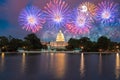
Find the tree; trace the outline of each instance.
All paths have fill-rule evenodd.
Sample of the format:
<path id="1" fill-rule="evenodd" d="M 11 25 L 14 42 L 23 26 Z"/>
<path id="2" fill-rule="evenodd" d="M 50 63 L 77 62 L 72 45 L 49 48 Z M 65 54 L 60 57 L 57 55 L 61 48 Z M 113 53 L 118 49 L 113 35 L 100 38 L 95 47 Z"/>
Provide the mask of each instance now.
<path id="1" fill-rule="evenodd" d="M 0 49 L 2 49 L 2 51 L 7 51 L 7 49 L 9 42 L 7 37 L 3 36 L 1 36 L 0 39 Z"/>
<path id="2" fill-rule="evenodd" d="M 91 38 L 85 37 L 81 37 L 83 38 L 79 39 L 79 47 L 84 49 L 82 50 L 84 51 L 91 51 L 92 43 L 90 39 Z"/>
<path id="3" fill-rule="evenodd" d="M 98 37 L 97 45 L 98 51 L 100 49 L 104 50 L 102 51 L 108 50 L 110 43 L 110 39 L 106 38 L 108 37 L 102 36 L 99 38 Z"/>
<path id="4" fill-rule="evenodd" d="M 42 47 L 42 45 L 39 38 L 34 34 L 32 33 L 33 34 L 29 34 L 24 38 L 25 40 L 26 45 L 29 49 L 41 49 Z M 28 46 L 29 46 L 30 47 L 28 47 Z"/>
<path id="5" fill-rule="evenodd" d="M 117 43 L 118 42 L 115 42 L 111 41 L 109 45 L 109 49 L 110 51 L 114 51 L 116 47 Z"/>
<path id="6" fill-rule="evenodd" d="M 15 51 L 19 48 L 22 48 L 23 46 L 23 41 L 20 39 L 12 38 L 9 43 L 9 51 Z"/>
<path id="7" fill-rule="evenodd" d="M 79 40 L 78 39 L 70 38 L 70 40 L 68 42 L 68 46 L 66 48 L 68 49 L 72 49 L 79 48 Z"/>

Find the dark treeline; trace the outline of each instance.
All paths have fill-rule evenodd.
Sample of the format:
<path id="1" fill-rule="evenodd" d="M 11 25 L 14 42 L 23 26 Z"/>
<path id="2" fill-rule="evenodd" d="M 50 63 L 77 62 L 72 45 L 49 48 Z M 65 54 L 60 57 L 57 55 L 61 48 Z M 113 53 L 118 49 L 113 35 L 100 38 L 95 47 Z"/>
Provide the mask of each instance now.
<path id="1" fill-rule="evenodd" d="M 120 50 L 120 46 L 119 48 L 120 44 L 120 43 L 111 41 L 111 40 L 104 36 L 100 36 L 102 37 L 98 38 L 97 42 L 94 42 L 90 40 L 90 39 L 86 37 L 81 37 L 83 38 L 77 39 L 71 38 L 68 42 L 67 50 L 68 49 L 69 50 L 82 49 L 82 51 L 91 52 L 106 51 L 111 51 L 115 52 Z"/>
<path id="2" fill-rule="evenodd" d="M 120 49 L 120 43 L 111 41 L 111 40 L 104 36 L 102 36 L 95 42 L 91 41 L 90 39 L 86 37 L 81 37 L 83 38 L 77 39 L 71 38 L 68 42 L 68 46 L 66 46 L 66 50 L 69 50 L 82 49 L 82 51 L 90 52 L 101 51 L 119 51 Z M 42 44 L 39 38 L 34 34 L 29 34 L 22 40 L 23 39 L 14 38 L 11 36 L 7 37 L 3 36 L 0 36 L 0 50 L 5 51 L 17 51 L 18 49 L 27 50 L 36 50 L 47 49 L 47 45 L 42 45 Z"/>
<path id="3" fill-rule="evenodd" d="M 1 36 L 0 39 L 0 49 L 3 51 L 17 51 L 18 49 L 29 50 L 33 50 L 40 49 L 44 47 L 41 43 L 40 39 L 34 34 L 28 34 L 25 38 L 24 36 L 24 40 L 16 38 L 14 38 L 11 36 L 8 37 L 8 38 L 4 36 Z"/>

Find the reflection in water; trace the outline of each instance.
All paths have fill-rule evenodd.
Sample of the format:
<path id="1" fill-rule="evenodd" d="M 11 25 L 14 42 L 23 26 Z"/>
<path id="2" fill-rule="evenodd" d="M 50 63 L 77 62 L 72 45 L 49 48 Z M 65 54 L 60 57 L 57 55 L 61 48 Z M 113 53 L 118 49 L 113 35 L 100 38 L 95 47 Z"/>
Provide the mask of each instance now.
<path id="1" fill-rule="evenodd" d="M 50 68 L 49 70 L 49 63 L 50 59 L 49 61 L 50 56 L 49 58 L 50 54 L 51 53 L 47 53 L 43 54 L 42 52 L 40 59 L 41 59 L 40 62 L 41 60 L 40 64 L 41 62 L 40 66 L 41 70 L 45 71 L 42 73 L 46 72 L 44 73 L 49 72 Z"/>
<path id="2" fill-rule="evenodd" d="M 4 70 L 4 63 L 5 53 L 2 53 L 1 56 L 1 70 L 0 68 L 1 71 Z"/>
<path id="3" fill-rule="evenodd" d="M 53 54 L 55 53 L 50 53 L 51 56 L 55 55 Z"/>
<path id="4" fill-rule="evenodd" d="M 116 60 L 115 71 L 116 79 L 119 79 L 120 75 L 119 77 L 120 74 L 120 70 L 119 72 L 120 68 L 120 57 L 118 52 L 116 55 Z"/>
<path id="5" fill-rule="evenodd" d="M 25 72 L 25 68 L 26 58 L 26 56 L 24 52 L 22 55 L 22 70 L 20 71 Z"/>
<path id="6" fill-rule="evenodd" d="M 65 70 L 65 64 L 66 66 L 65 59 L 65 54 L 63 53 L 59 53 L 55 55 L 56 59 L 55 60 L 55 70 L 56 68 L 55 73 L 58 79 L 59 78 L 60 78 L 64 76 Z M 54 66 L 53 65 L 53 67 L 54 67 Z"/>
<path id="7" fill-rule="evenodd" d="M 65 55 L 64 53 L 50 53 L 46 54 L 42 54 L 41 61 L 41 65 L 40 66 L 43 71 L 46 71 L 42 73 L 46 73 L 45 74 L 49 72 L 51 75 L 55 75 L 56 78 L 62 78 L 64 76 L 66 64 L 65 61 L 66 60 Z"/>
<path id="8" fill-rule="evenodd" d="M 55 54 L 54 53 L 50 53 L 50 63 L 49 64 L 51 65 L 47 66 L 51 69 L 50 70 L 52 70 L 54 63 Z M 51 72 L 52 72 L 53 71 L 51 71 Z"/>
<path id="9" fill-rule="evenodd" d="M 81 58 L 80 62 L 81 60 L 80 65 L 80 73 L 81 77 L 84 77 L 85 75 L 85 70 L 84 57 L 84 53 L 81 53 Z"/>
<path id="10" fill-rule="evenodd" d="M 99 74 L 102 74 L 102 53 L 100 53 L 99 58 Z"/>
<path id="11" fill-rule="evenodd" d="M 11 55 L 12 56 L 7 56 L 3 54 L 0 54 L 0 80 L 19 80 L 17 79 L 24 80 L 36 79 L 43 80 L 120 80 L 120 55 L 118 54 L 111 54 L 107 55 L 99 54 L 89 54 L 87 55 L 83 53 L 81 54 L 76 54 L 58 53 L 42 53 L 39 55 L 29 55 L 29 56 L 24 53 L 22 54 L 24 55 L 19 55 L 15 56 Z M 99 74 L 99 72 L 100 70 L 101 74 Z M 5 69 L 2 69 L 3 67 Z M 2 65 L 2 68 L 1 67 Z"/>

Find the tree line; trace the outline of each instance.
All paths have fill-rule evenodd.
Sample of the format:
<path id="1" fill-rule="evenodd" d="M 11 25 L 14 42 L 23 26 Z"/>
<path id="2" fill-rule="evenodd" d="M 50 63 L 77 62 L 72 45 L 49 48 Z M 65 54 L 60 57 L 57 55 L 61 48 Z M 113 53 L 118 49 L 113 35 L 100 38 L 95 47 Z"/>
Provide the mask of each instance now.
<path id="1" fill-rule="evenodd" d="M 0 39 L 0 49 L 3 51 L 17 51 L 19 49 L 29 50 L 33 50 L 40 49 L 44 47 L 44 45 L 42 45 L 40 40 L 36 35 L 32 33 L 33 34 L 28 34 L 25 38 L 24 36 L 24 40 L 16 38 L 14 38 L 11 36 L 8 37 L 8 38 L 4 36 L 1 36 Z"/>
<path id="2" fill-rule="evenodd" d="M 101 38 L 100 36 L 96 42 L 89 40 L 91 39 L 87 37 L 83 37 L 79 39 L 77 39 L 71 38 L 68 42 L 68 44 L 67 49 L 70 50 L 78 49 L 82 49 L 82 51 L 91 52 L 97 52 L 102 51 L 100 52 L 105 51 L 111 51 L 115 52 L 120 50 L 120 43 L 112 41 L 108 38 L 105 36 L 101 36 Z"/>
<path id="3" fill-rule="evenodd" d="M 68 46 L 66 46 L 66 50 L 69 50 L 82 49 L 82 51 L 90 52 L 107 51 L 119 51 L 120 49 L 120 43 L 111 41 L 110 39 L 104 36 L 101 36 L 96 42 L 89 40 L 91 39 L 87 37 L 83 37 L 79 39 L 70 38 L 68 42 Z M 5 51 L 17 51 L 18 49 L 29 50 L 36 50 L 47 49 L 47 45 L 42 45 L 41 40 L 33 33 L 31 34 L 29 34 L 25 37 L 24 37 L 23 41 L 22 39 L 14 38 L 11 36 L 7 37 L 3 36 L 0 36 L 0 50 Z"/>

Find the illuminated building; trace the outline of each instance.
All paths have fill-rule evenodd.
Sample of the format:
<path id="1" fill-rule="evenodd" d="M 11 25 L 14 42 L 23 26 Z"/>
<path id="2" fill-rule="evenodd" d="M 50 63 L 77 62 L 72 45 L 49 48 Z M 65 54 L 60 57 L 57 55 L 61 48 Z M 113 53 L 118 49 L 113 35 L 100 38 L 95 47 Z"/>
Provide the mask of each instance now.
<path id="1" fill-rule="evenodd" d="M 65 42 L 65 38 L 64 35 L 61 30 L 60 30 L 58 34 L 57 33 L 56 41 L 54 42 L 50 42 L 50 45 L 52 49 L 65 49 L 65 48 L 68 44 L 69 43 Z"/>

